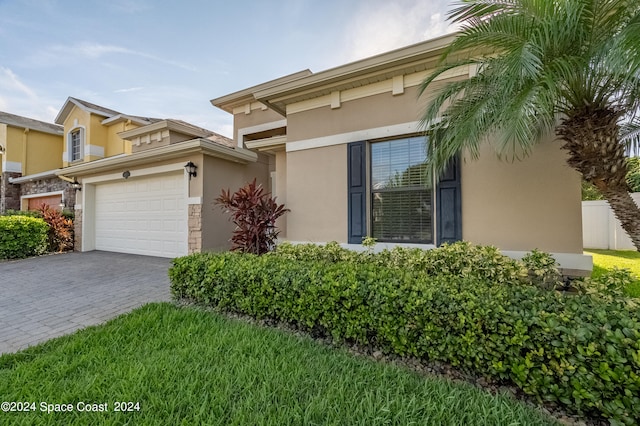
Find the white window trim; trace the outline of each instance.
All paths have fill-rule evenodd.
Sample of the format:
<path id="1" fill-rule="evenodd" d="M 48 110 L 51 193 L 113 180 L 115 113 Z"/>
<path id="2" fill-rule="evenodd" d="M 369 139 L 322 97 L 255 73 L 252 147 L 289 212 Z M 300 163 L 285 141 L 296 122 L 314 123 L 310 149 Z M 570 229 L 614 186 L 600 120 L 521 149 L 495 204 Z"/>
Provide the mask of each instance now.
<path id="1" fill-rule="evenodd" d="M 86 128 L 83 126 L 76 126 L 70 130 L 67 134 L 67 156 L 66 160 L 70 163 L 80 162 L 80 161 L 84 160 L 85 152 L 85 148 Z M 72 136 L 74 132 L 79 132 L 80 140 L 80 157 L 77 159 L 73 159 L 73 155 Z"/>

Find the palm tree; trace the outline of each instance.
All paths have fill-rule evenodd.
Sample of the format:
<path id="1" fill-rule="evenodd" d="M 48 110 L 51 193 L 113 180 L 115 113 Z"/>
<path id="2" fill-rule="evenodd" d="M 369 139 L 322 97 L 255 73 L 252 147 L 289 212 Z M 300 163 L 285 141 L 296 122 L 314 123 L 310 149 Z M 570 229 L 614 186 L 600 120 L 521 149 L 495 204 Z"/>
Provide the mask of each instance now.
<path id="1" fill-rule="evenodd" d="M 463 151 L 477 159 L 480 145 L 491 137 L 499 154 L 526 155 L 544 135 L 554 132 L 568 154 L 567 163 L 582 174 L 583 178 L 597 187 L 607 200 L 636 247 L 640 250 L 640 211 L 629 194 L 626 179 L 625 152 L 629 144 L 638 145 L 637 116 L 640 111 L 640 2 L 636 0 L 460 0 L 448 15 L 448 19 L 461 26 L 460 32 L 443 56 L 437 68 L 421 85 L 421 95 L 438 75 L 454 68 L 468 66 L 478 71 L 468 79 L 449 83 L 435 93 L 423 115 L 423 125 L 430 135 L 428 139 L 429 160 L 432 172 L 439 174 L 452 157 Z"/>

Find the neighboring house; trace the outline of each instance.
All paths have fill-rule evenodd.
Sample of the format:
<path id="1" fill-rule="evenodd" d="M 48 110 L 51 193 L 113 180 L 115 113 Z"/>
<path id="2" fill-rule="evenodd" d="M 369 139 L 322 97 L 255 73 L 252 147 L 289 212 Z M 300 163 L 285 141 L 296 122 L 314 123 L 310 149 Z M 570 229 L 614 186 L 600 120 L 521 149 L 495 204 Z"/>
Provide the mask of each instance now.
<path id="1" fill-rule="evenodd" d="M 510 256 L 518 257 L 535 248 L 553 253 L 567 273 L 584 273 L 591 269 L 591 258 L 582 253 L 580 176 L 565 164 L 565 153 L 551 140 L 540 143 L 524 161 L 499 161 L 490 147 L 482 148 L 479 159 L 474 162 L 466 152 L 449 169 L 437 186 L 431 188 L 423 173 L 426 156 L 420 118 L 429 93 L 419 98 L 417 90 L 454 36 L 446 36 L 317 73 L 305 71 L 213 99 L 211 104 L 234 115 L 234 137 L 238 149 L 247 148 L 270 156 L 274 165 L 272 188 L 279 201 L 291 210 L 280 223 L 282 239 L 297 242 L 326 242 L 334 240 L 344 244 L 359 245 L 365 236 L 373 236 L 385 247 L 401 244 L 427 248 L 462 239 L 479 244 L 495 245 Z M 433 85 L 474 76 L 475 68 L 451 70 Z"/>
<path id="2" fill-rule="evenodd" d="M 222 189 L 236 189 L 255 178 L 267 186 L 269 181 L 269 157 L 238 147 L 228 138 L 179 120 L 150 118 L 128 115 L 70 97 L 64 105 L 55 121 L 64 127 L 64 145 L 61 155 L 64 166 L 55 173 L 62 179 L 77 183 L 81 190 L 77 194 L 75 213 L 76 251 L 100 250 L 168 257 L 175 257 L 196 251 L 228 249 L 233 226 L 224 213 L 213 204 Z M 186 165 L 195 166 L 194 173 L 190 173 Z"/>
<path id="3" fill-rule="evenodd" d="M 35 209 L 44 203 L 58 209 L 65 206 L 73 208 L 75 191 L 70 188 L 68 183 L 57 178 L 54 172 L 62 166 L 63 136 L 63 128 L 57 125 L 11 114 L 4 112 L 0 112 L 0 156 L 1 160 L 0 171 L 0 214 L 8 210 Z"/>

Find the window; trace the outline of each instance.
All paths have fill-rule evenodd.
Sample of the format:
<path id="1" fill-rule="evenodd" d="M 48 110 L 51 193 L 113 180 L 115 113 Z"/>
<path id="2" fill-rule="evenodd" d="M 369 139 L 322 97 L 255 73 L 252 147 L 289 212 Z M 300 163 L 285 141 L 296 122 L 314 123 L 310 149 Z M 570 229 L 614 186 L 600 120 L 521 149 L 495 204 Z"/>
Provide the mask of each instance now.
<path id="1" fill-rule="evenodd" d="M 426 165 L 427 158 L 425 137 L 421 136 L 371 143 L 371 235 L 380 242 L 400 242 L 433 243 L 433 194 L 432 187 L 427 180 Z"/>
<path id="2" fill-rule="evenodd" d="M 82 138 L 82 129 L 79 128 L 71 131 L 69 135 L 69 155 L 70 161 L 77 161 L 82 159 L 82 147 L 83 143 Z"/>

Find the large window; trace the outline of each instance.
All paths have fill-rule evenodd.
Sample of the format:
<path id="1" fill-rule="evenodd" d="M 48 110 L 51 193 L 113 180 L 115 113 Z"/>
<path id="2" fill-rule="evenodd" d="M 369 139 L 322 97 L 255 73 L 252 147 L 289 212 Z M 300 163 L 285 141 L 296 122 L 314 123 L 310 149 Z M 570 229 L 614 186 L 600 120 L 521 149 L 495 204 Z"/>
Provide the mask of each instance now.
<path id="1" fill-rule="evenodd" d="M 426 163 L 427 159 L 425 137 L 421 136 L 371 143 L 371 231 L 373 237 L 382 242 L 402 242 L 433 243 L 433 195 L 431 187 L 427 182 Z"/>

